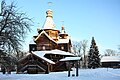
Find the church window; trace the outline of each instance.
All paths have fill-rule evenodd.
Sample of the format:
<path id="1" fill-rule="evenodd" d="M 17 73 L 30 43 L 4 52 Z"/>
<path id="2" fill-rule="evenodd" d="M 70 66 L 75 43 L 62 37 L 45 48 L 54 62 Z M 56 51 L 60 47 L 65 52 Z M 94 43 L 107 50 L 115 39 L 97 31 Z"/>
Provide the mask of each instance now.
<path id="1" fill-rule="evenodd" d="M 33 51 L 36 49 L 33 47 L 32 50 Z"/>
<path id="2" fill-rule="evenodd" d="M 63 50 L 64 48 L 62 45 L 61 49 Z"/>
<path id="3" fill-rule="evenodd" d="M 43 50 L 45 50 L 45 46 L 43 46 Z"/>

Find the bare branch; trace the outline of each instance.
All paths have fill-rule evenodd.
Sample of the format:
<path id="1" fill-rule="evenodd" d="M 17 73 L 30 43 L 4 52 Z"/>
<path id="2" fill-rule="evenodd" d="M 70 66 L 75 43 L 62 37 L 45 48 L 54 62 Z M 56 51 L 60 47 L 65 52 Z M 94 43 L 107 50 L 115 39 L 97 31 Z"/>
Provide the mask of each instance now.
<path id="1" fill-rule="evenodd" d="M 29 18 L 28 18 L 26 14 L 22 12 L 20 14 L 19 11 L 13 1 L 10 5 L 8 5 L 4 2 L 6 1 L 4 0 L 1 2 L 1 6 L 0 19 L 0 37 L 3 37 L 1 38 L 0 39 L 0 49 L 4 49 L 5 53 L 6 52 L 16 51 L 20 49 L 22 44 L 20 43 L 25 41 L 24 40 L 24 39 L 27 32 L 31 30 L 30 28 L 32 20 Z"/>

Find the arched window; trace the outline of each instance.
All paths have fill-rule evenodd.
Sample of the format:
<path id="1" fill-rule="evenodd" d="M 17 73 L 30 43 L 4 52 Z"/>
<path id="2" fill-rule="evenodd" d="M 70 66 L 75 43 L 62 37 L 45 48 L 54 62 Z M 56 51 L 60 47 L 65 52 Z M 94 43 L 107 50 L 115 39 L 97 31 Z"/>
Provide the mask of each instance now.
<path id="1" fill-rule="evenodd" d="M 62 51 L 64 48 L 64 46 L 61 46 Z"/>

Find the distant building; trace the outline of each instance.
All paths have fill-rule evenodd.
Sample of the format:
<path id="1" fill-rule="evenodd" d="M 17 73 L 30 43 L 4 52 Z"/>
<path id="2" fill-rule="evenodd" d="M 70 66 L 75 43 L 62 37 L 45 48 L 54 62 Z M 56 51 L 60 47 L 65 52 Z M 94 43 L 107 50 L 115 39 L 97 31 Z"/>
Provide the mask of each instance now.
<path id="1" fill-rule="evenodd" d="M 74 56 L 71 52 L 70 54 L 71 50 L 71 41 L 70 37 L 65 31 L 64 25 L 62 25 L 62 27 L 61 31 L 56 29 L 56 27 L 53 20 L 52 10 L 48 9 L 46 12 L 47 16 L 46 15 L 46 20 L 44 24 L 42 29 L 38 29 L 38 34 L 35 36 L 32 37 L 34 38 L 29 45 L 29 55 L 28 53 L 26 57 L 25 57 L 19 61 L 17 71 L 18 73 L 27 71 L 27 73 L 48 73 L 52 71 L 63 71 L 68 70 L 67 66 L 67 62 L 61 61 L 60 60 L 66 57 L 74 57 L 75 55 Z"/>
<path id="2" fill-rule="evenodd" d="M 119 66 L 120 66 L 120 57 L 118 56 L 103 56 L 101 59 L 102 68 L 103 67 L 108 67 L 113 68 Z"/>

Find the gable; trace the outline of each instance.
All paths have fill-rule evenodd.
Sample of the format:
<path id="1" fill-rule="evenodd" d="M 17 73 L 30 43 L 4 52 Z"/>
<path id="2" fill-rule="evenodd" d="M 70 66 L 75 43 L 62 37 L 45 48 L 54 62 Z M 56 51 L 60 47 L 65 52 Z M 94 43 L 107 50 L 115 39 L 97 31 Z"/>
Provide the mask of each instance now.
<path id="1" fill-rule="evenodd" d="M 42 44 L 49 43 L 50 39 L 44 34 L 41 34 L 41 35 L 36 42 L 38 45 L 39 43 Z"/>
<path id="2" fill-rule="evenodd" d="M 36 37 L 35 41 L 37 42 L 41 41 L 39 42 L 45 42 L 45 39 L 47 41 L 51 41 L 55 43 L 56 43 L 44 30 Z"/>
<path id="3" fill-rule="evenodd" d="M 27 57 L 25 57 L 20 60 L 19 59 L 19 63 L 23 63 L 28 62 L 28 59 L 29 61 L 33 59 L 34 60 L 38 60 L 39 61 L 40 60 L 46 63 L 55 64 L 54 62 L 44 57 L 44 54 L 46 53 L 40 52 L 33 52 L 31 53 L 27 53 L 29 54 L 25 56 Z"/>

